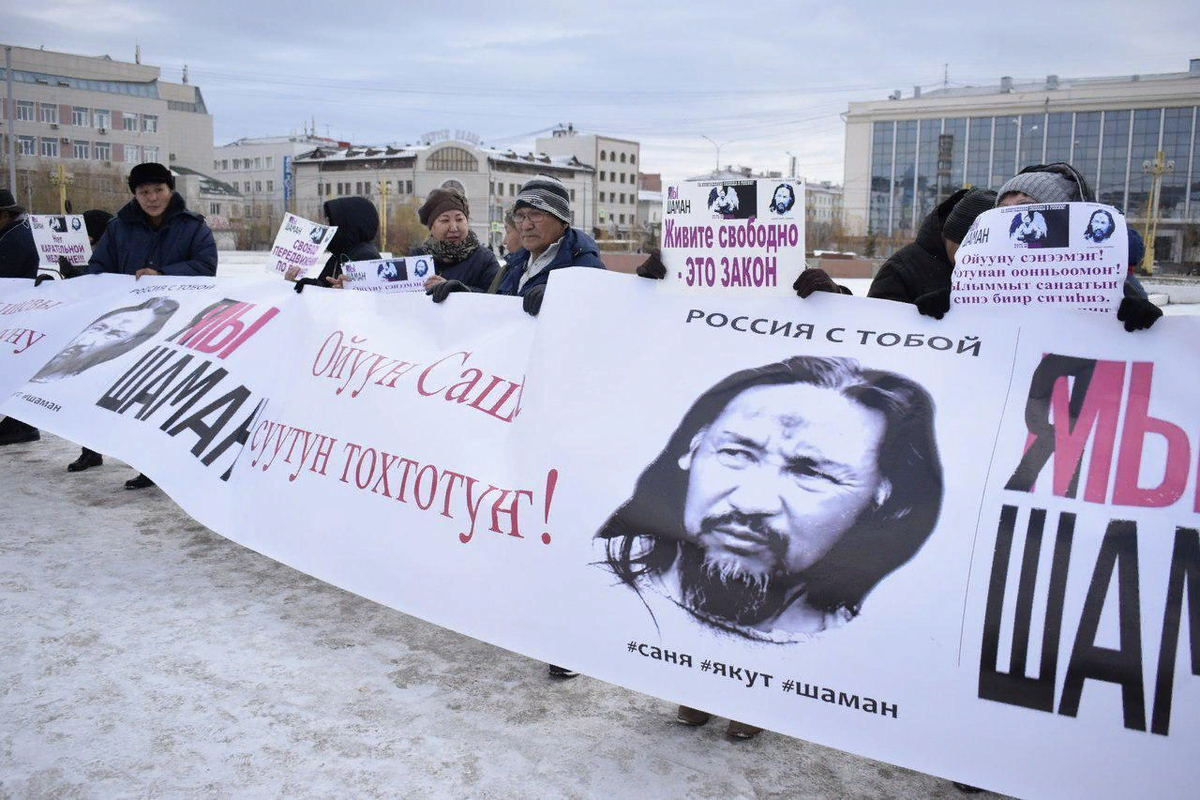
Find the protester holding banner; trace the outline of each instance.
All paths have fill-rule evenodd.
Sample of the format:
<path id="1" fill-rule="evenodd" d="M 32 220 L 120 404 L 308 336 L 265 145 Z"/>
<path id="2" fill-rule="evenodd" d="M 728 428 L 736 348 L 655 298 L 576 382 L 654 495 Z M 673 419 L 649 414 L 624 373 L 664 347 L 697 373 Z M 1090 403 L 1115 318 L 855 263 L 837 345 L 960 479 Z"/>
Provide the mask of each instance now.
<path id="1" fill-rule="evenodd" d="M 494 254 L 480 243 L 476 235 L 469 227 L 469 203 L 463 194 L 453 189 L 434 189 L 417 212 L 420 222 L 430 229 L 430 236 L 409 255 L 432 255 L 436 274 L 426 280 L 426 290 L 432 295 L 440 294 L 442 298 L 451 291 L 463 291 L 459 288 L 450 289 L 450 284 L 459 283 L 471 291 L 487 292 L 500 267 Z"/>
<path id="2" fill-rule="evenodd" d="M 138 277 L 160 275 L 187 276 L 211 276 L 217 274 L 217 249 L 213 235 L 202 214 L 188 209 L 182 196 L 174 191 L 175 179 L 169 169 L 157 162 L 137 164 L 129 174 L 128 185 L 135 198 L 122 208 L 108 226 L 92 254 L 87 271 L 92 274 L 107 273 L 130 274 Z"/>
<path id="3" fill-rule="evenodd" d="M 9 189 L 0 189 L 0 278 L 36 278 L 39 258 L 24 208 L 17 204 L 15 196 Z M 4 417 L 0 422 L 0 445 L 13 444 L 38 440 L 41 436 L 37 428 L 9 417 Z"/>
<path id="4" fill-rule="evenodd" d="M 605 269 L 595 241 L 583 231 L 571 227 L 570 193 L 562 182 L 548 175 L 538 175 L 522 186 L 513 205 L 513 217 L 522 247 L 508 259 L 496 290 L 497 294 L 522 297 L 524 310 L 535 316 L 540 310 L 546 283 L 550 272 L 558 269 L 575 266 Z M 441 302 L 451 291 L 465 291 L 465 287 L 448 289 L 442 296 L 434 295 L 434 301 Z"/>
<path id="5" fill-rule="evenodd" d="M 998 193 L 996 206 L 1074 202 L 1095 202 L 1095 196 L 1083 175 L 1071 165 L 1064 162 L 1027 166 L 1003 185 Z M 1144 289 L 1133 275 L 1129 273 L 1124 284 L 1124 296 L 1118 310 L 1117 317 L 1128 332 L 1150 328 L 1163 312 L 1149 300 Z M 1136 242 L 1131 234 L 1129 248 L 1129 267 L 1142 260 L 1139 254 L 1135 260 L 1135 248 L 1141 244 L 1139 236 Z"/>
<path id="6" fill-rule="evenodd" d="M 940 319 L 949 310 L 951 278 L 958 246 L 977 216 L 995 205 L 996 194 L 986 189 L 962 189 L 953 194 L 935 208 L 923 221 L 915 240 L 892 255 L 881 267 L 871 284 L 867 296 L 914 304 L 922 314 Z"/>
<path id="7" fill-rule="evenodd" d="M 27 278 L 31 279 L 36 277 L 39 260 L 33 237 L 24 208 L 18 204 L 12 192 L 7 189 L 0 189 L 0 277 L 9 278 Z"/>
<path id="8" fill-rule="evenodd" d="M 382 256 L 374 244 L 379 228 L 379 217 L 375 206 L 364 197 L 343 197 L 326 201 L 322 207 L 327 223 L 338 228 L 329 243 L 328 249 L 330 254 L 318 278 L 319 284 L 332 283 L 342 275 L 342 264 L 352 261 L 378 260 Z"/>

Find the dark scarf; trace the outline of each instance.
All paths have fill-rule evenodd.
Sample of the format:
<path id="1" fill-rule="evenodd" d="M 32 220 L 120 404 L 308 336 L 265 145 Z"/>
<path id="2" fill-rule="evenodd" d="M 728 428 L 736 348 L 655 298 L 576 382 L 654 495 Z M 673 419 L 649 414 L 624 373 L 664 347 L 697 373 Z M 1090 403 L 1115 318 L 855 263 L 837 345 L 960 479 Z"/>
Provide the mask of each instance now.
<path id="1" fill-rule="evenodd" d="M 431 237 L 427 238 L 421 247 L 433 257 L 436 271 L 440 273 L 444 269 L 462 262 L 468 258 L 481 244 L 473 231 L 469 231 L 466 238 L 457 242 L 439 241 Z"/>

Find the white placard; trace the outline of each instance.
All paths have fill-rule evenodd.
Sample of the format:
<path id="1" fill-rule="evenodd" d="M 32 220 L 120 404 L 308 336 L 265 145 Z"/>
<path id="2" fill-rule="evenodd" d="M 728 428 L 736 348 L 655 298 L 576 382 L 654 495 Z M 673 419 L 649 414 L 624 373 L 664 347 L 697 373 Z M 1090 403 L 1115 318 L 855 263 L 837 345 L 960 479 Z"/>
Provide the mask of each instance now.
<path id="1" fill-rule="evenodd" d="M 395 293 L 423 291 L 427 279 L 435 274 L 433 256 L 423 255 L 396 259 L 385 259 L 350 262 L 345 263 L 342 268 L 346 280 L 344 288 L 377 293 Z"/>
<path id="2" fill-rule="evenodd" d="M 957 252 L 952 276 L 951 303 L 956 306 L 1009 306 L 1070 308 L 1116 314 L 1128 269 L 1128 241 L 1125 217 L 1112 207 L 1094 203 L 1071 203 L 1012 206 L 990 209 L 978 217 L 964 237 Z"/>
<path id="3" fill-rule="evenodd" d="M 39 256 L 39 268 L 59 272 L 59 258 L 64 255 L 74 267 L 87 265 L 92 251 L 83 216 L 78 214 L 69 215 L 30 215 L 28 219 Z"/>
<path id="4" fill-rule="evenodd" d="M 287 212 L 272 246 L 271 257 L 266 266 L 268 272 L 284 275 L 294 268 L 299 272 L 293 276 L 298 279 L 308 277 L 323 260 L 326 250 L 338 227 L 314 222 Z"/>
<path id="5" fill-rule="evenodd" d="M 666 283 L 678 290 L 780 296 L 793 295 L 792 284 L 804 268 L 805 244 L 805 183 L 791 179 L 693 180 L 667 187 L 664 198 L 663 217 L 662 260 L 667 269 Z"/>

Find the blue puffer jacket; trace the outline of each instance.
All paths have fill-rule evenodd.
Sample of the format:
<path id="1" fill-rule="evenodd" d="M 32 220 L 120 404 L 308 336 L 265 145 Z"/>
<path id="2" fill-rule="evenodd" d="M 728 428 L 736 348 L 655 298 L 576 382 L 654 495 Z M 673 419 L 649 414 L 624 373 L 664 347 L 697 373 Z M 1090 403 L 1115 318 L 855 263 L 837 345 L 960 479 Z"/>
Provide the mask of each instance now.
<path id="1" fill-rule="evenodd" d="M 605 269 L 595 241 L 589 236 L 578 229 L 567 228 L 561 241 L 557 252 L 550 265 L 534 276 L 518 291 L 519 281 L 528 263 L 530 254 L 525 248 L 512 253 L 497 291 L 500 295 L 518 295 L 523 296 L 532 288 L 546 283 L 550 272 L 554 270 L 572 266 Z"/>
<path id="2" fill-rule="evenodd" d="M 0 278 L 33 278 L 37 276 L 40 261 L 27 217 L 23 213 L 8 224 L 0 233 Z"/>
<path id="3" fill-rule="evenodd" d="M 202 215 L 187 209 L 184 200 L 178 193 L 174 193 L 164 213 L 161 225 L 155 229 L 135 199 L 126 204 L 109 223 L 94 250 L 87 268 L 89 274 L 107 273 L 132 274 L 143 268 L 154 269 L 166 275 L 181 276 L 212 276 L 216 274 L 218 257 L 214 237 Z"/>

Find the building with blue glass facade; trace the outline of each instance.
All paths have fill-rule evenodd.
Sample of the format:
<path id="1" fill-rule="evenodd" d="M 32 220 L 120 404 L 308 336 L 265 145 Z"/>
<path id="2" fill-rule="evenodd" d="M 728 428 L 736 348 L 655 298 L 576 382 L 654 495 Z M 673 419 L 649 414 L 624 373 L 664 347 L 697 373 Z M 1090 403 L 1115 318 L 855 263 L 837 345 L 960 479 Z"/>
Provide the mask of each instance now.
<path id="1" fill-rule="evenodd" d="M 844 220 L 851 232 L 888 241 L 910 240 L 923 219 L 941 198 L 964 186 L 998 188 L 1025 165 L 1062 161 L 1073 163 L 1095 188 L 1100 201 L 1118 207 L 1135 226 L 1145 220 L 1152 180 L 1145 167 L 1161 149 L 1169 166 L 1162 179 L 1156 248 L 1160 262 L 1196 258 L 1185 229 L 1200 222 L 1200 59 L 1191 60 L 1188 72 L 1066 80 L 1052 75 L 1038 82 L 1018 82 L 1006 77 L 993 86 L 938 89 L 880 101 L 851 103 L 846 118 Z"/>

